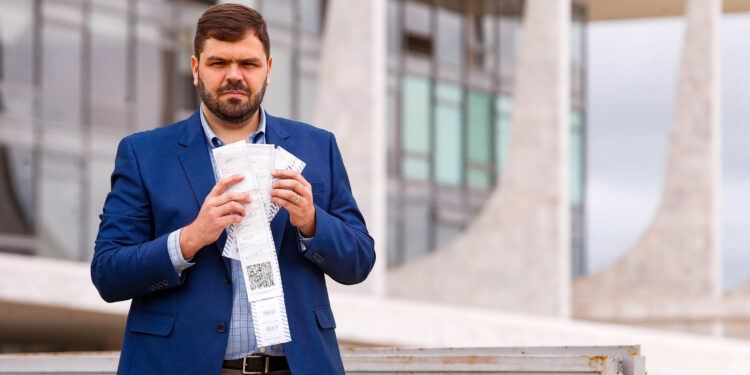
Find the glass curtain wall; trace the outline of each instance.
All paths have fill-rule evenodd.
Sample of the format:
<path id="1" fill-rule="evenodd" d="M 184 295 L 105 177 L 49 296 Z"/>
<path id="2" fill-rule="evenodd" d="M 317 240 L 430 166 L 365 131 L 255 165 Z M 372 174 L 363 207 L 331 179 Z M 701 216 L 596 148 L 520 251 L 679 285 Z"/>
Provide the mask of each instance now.
<path id="1" fill-rule="evenodd" d="M 508 150 L 513 102 L 512 94 L 515 66 L 520 44 L 522 0 L 388 0 L 387 5 L 388 78 L 388 155 L 389 187 L 388 236 L 389 266 L 395 266 L 430 252 L 459 234 L 478 212 L 495 186 L 502 183 L 502 173 Z M 584 106 L 585 50 L 585 9 L 574 5 L 571 52 L 572 96 L 571 133 L 571 200 L 574 259 L 573 274 L 578 275 L 584 271 L 583 212 L 585 167 L 585 113 Z"/>
<path id="2" fill-rule="evenodd" d="M 91 258 L 102 206 L 107 193 L 117 144 L 121 138 L 134 132 L 169 124 L 193 114 L 200 101 L 193 86 L 190 65 L 195 22 L 212 1 L 122 0 L 0 0 L 0 251 L 87 261 Z M 275 80 L 267 92 L 265 104 L 270 113 L 311 121 L 316 83 L 315 71 L 325 0 L 267 0 L 246 2 L 262 11 L 268 19 L 272 40 Z"/>

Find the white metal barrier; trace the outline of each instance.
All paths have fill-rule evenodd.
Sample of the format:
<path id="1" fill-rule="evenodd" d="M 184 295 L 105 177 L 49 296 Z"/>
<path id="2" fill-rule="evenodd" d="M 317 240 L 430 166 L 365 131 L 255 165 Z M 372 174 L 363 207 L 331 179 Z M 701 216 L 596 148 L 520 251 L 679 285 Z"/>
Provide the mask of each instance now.
<path id="1" fill-rule="evenodd" d="M 433 349 L 371 348 L 343 348 L 341 354 L 348 375 L 369 374 L 490 374 L 549 374 L 645 375 L 645 358 L 640 356 L 640 346 L 617 346 L 613 347 L 527 347 L 505 348 L 439 348 Z M 80 353 L 28 354 L 10 354 L 0 355 L 0 375 L 38 375 L 45 374 L 68 375 L 78 374 L 93 375 L 114 375 L 119 358 L 119 352 L 85 352 Z"/>

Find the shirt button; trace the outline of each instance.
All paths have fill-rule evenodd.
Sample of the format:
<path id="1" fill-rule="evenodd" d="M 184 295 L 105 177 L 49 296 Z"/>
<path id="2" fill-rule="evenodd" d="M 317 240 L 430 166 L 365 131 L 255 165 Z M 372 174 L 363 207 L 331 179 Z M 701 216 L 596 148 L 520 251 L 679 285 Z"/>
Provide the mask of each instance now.
<path id="1" fill-rule="evenodd" d="M 217 331 L 220 333 L 224 333 L 226 330 L 225 324 L 221 323 L 217 325 Z"/>

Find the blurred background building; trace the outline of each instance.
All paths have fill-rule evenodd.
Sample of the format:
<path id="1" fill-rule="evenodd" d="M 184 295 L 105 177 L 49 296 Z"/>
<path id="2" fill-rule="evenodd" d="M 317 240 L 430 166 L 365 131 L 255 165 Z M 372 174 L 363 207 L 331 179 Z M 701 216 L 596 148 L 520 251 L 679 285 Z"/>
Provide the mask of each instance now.
<path id="1" fill-rule="evenodd" d="M 422 300 L 442 308 L 473 307 L 568 320 L 572 318 L 655 327 L 712 335 L 750 338 L 750 287 L 740 286 L 722 296 L 718 194 L 720 152 L 717 37 L 722 1 L 556 1 L 540 7 L 538 1 L 506 0 L 389 0 L 354 2 L 338 0 L 259 0 L 243 2 L 260 11 L 268 21 L 274 65 L 264 107 L 272 114 L 314 124 L 337 133 L 357 197 L 378 245 L 379 266 L 365 285 L 352 289 L 333 288 L 339 304 L 353 310 L 336 309 L 339 321 L 354 322 L 355 306 L 385 306 L 387 301 Z M 195 22 L 214 1 L 180 0 L 0 0 L 0 269 L 0 351 L 118 349 L 127 306 L 101 303 L 88 279 L 88 268 L 118 141 L 128 134 L 172 123 L 190 115 L 200 104 L 189 66 Z M 598 22 L 684 16 L 686 23 L 681 70 L 675 101 L 663 204 L 648 232 L 618 263 L 589 272 L 587 177 L 589 138 L 589 27 Z M 354 328 L 339 327 L 342 342 L 360 345 L 398 344 L 411 341 L 370 336 Z M 750 2 L 725 0 L 723 12 L 750 12 Z M 706 182 L 703 189 L 686 188 L 687 195 L 669 200 L 691 178 Z M 686 108 L 705 109 L 709 120 L 679 115 Z M 707 165 L 681 164 L 687 149 Z M 706 219 L 692 226 L 685 224 L 692 215 Z M 698 135 L 679 129 L 706 126 Z M 517 337 L 518 345 L 534 341 Z M 478 338 L 475 345 L 495 342 Z M 708 35 L 703 40 L 689 30 Z M 396 305 L 383 311 L 403 311 Z M 534 335 L 533 320 L 526 334 Z"/>
<path id="2" fill-rule="evenodd" d="M 200 101 L 193 87 L 189 62 L 195 21 L 212 1 L 3 1 L 3 122 L 17 127 L 16 142 L 3 142 L 8 193 L 2 204 L 7 213 L 1 232 L 10 240 L 0 242 L 4 251 L 89 261 L 104 195 L 109 191 L 107 179 L 112 167 L 112 144 L 125 135 L 183 119 L 196 109 Z M 522 3 L 518 1 L 388 1 L 387 6 L 387 103 L 389 228 L 388 235 L 389 266 L 401 264 L 430 251 L 459 233 L 480 209 L 493 187 L 500 182 L 507 152 Z M 273 81 L 263 105 L 272 114 L 313 123 L 326 0 L 298 1 L 258 1 L 255 5 L 268 20 L 274 57 Z M 575 4 L 573 18 L 571 71 L 573 80 L 571 131 L 574 141 L 572 191 L 574 275 L 582 274 L 585 265 L 583 227 L 585 103 L 583 86 L 585 74 L 584 41 L 585 7 Z M 71 138 L 63 143 L 59 136 Z"/>

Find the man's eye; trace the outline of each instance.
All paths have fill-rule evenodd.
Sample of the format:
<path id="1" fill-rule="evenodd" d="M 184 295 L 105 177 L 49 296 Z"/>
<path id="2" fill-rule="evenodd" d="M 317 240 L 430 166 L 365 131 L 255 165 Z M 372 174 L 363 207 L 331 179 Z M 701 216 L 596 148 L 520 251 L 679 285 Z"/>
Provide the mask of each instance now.
<path id="1" fill-rule="evenodd" d="M 220 66 L 224 65 L 224 62 L 214 62 L 209 65 L 211 66 Z"/>

